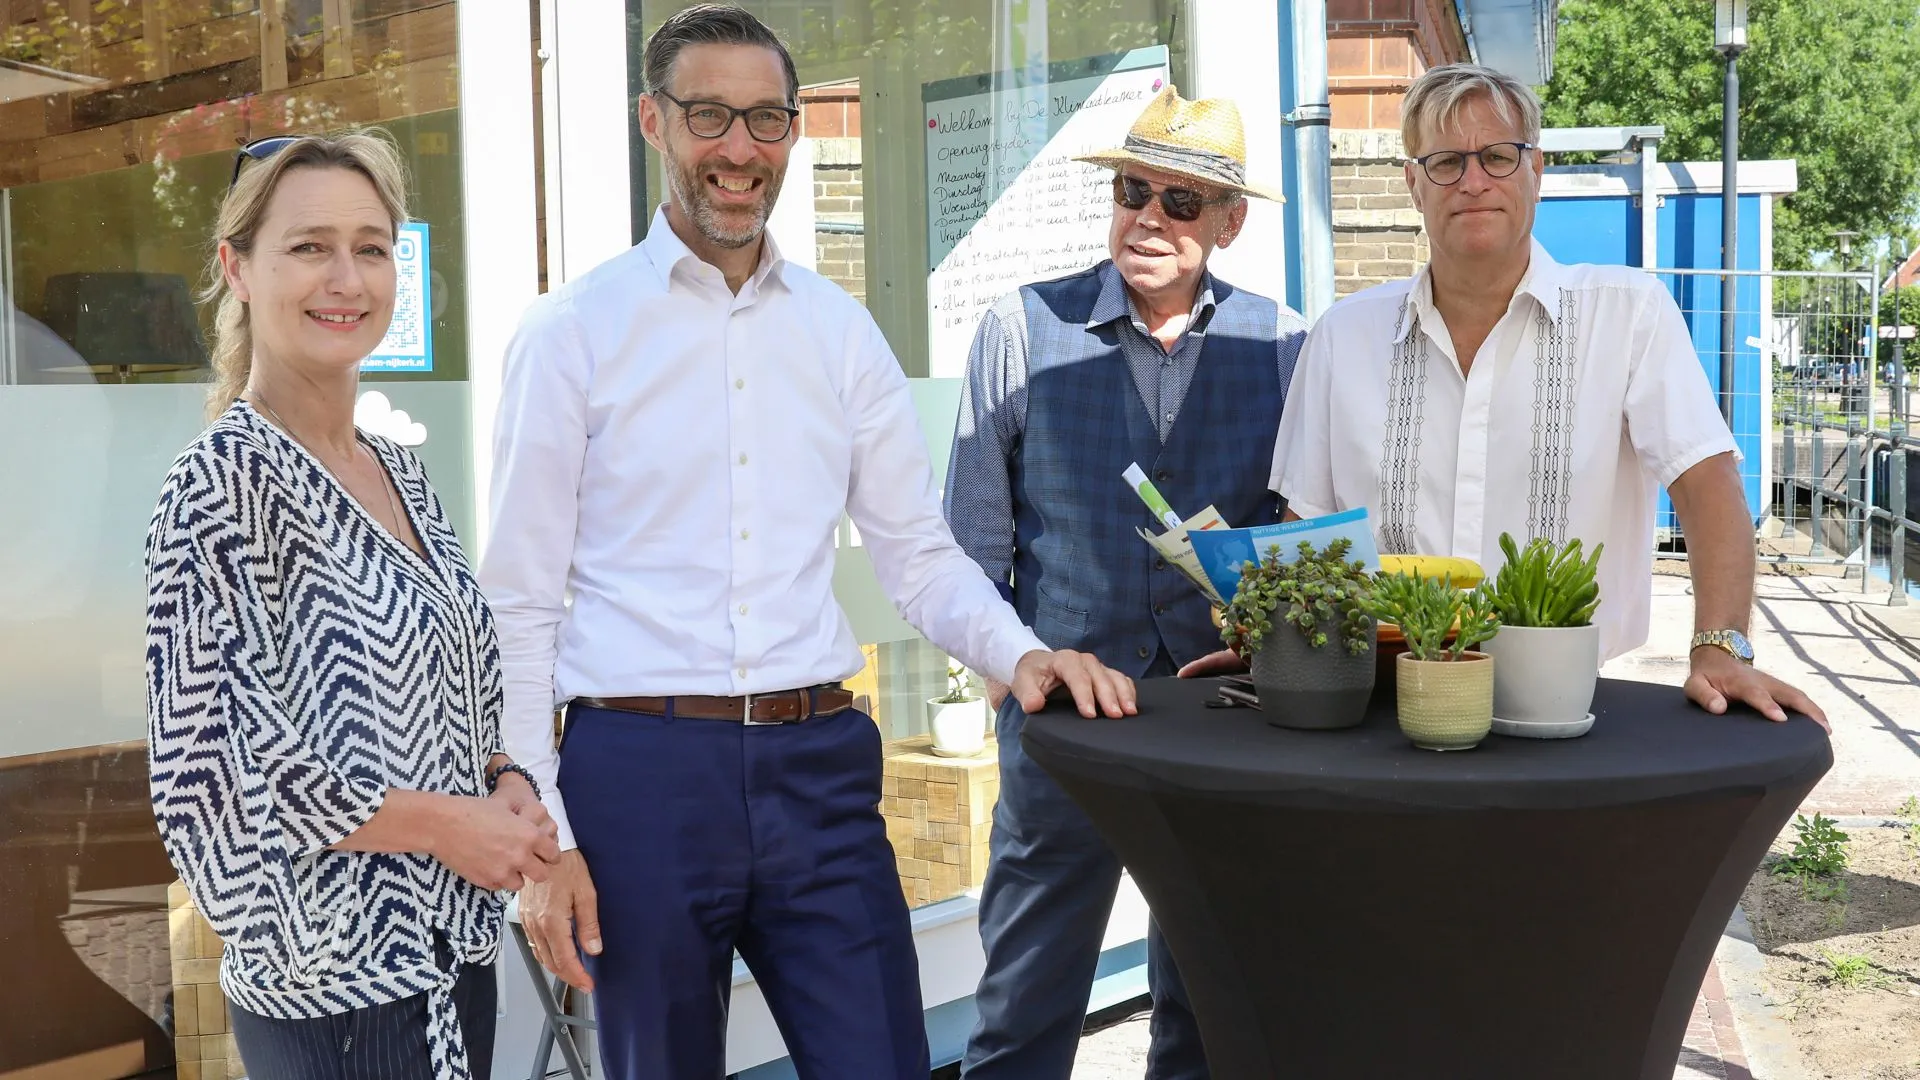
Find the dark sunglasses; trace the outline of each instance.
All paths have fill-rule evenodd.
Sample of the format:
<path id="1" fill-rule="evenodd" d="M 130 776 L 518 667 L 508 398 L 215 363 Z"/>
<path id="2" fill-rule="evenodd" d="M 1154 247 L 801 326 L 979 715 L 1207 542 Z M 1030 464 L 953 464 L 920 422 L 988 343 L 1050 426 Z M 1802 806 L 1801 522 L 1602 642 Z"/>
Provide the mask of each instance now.
<path id="1" fill-rule="evenodd" d="M 1208 204 L 1221 204 L 1232 201 L 1230 197 L 1209 199 L 1201 193 L 1190 189 L 1168 186 L 1158 192 L 1162 208 L 1168 217 L 1176 221 L 1188 222 L 1197 220 Z M 1153 186 L 1146 181 L 1123 175 L 1115 175 L 1113 182 L 1113 196 L 1116 203 L 1129 210 L 1138 211 L 1147 206 L 1154 196 Z"/>
<path id="2" fill-rule="evenodd" d="M 253 141 L 240 148 L 237 152 L 229 184 L 229 191 L 236 184 L 242 168 L 247 161 L 262 161 L 297 141 L 301 136 L 288 135 L 268 137 Z"/>

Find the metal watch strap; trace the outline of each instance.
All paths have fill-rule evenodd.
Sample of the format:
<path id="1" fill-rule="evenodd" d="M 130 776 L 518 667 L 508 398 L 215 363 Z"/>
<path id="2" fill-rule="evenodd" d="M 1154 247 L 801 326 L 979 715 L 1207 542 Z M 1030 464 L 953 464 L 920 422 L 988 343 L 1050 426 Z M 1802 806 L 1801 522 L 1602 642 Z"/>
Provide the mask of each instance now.
<path id="1" fill-rule="evenodd" d="M 1751 659 L 1740 654 L 1733 641 L 1733 631 L 1725 629 L 1698 631 L 1692 638 L 1690 650 L 1702 647 L 1712 647 L 1720 649 L 1744 664 L 1752 664 Z"/>
<path id="2" fill-rule="evenodd" d="M 508 762 L 490 771 L 486 778 L 487 787 L 490 794 L 496 790 L 500 777 L 509 772 L 518 774 L 526 781 L 532 790 L 536 799 L 540 798 L 542 794 L 539 784 L 525 766 L 514 762 Z"/>

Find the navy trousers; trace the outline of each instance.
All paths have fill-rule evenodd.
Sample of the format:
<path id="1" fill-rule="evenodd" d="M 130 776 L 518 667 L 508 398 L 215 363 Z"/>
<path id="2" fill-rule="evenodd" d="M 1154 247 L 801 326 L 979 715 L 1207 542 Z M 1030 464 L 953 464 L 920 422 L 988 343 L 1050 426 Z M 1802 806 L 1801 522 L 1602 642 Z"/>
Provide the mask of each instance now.
<path id="1" fill-rule="evenodd" d="M 963 1060 L 962 1076 L 970 1080 L 1069 1080 L 1103 938 L 1122 874 L 1121 863 L 1081 810 L 1048 774 L 1024 752 L 1019 737 L 1027 716 L 1011 696 L 1002 705 L 996 721 L 1000 766 L 1000 796 L 994 812 L 990 861 L 980 900 L 979 925 L 987 963 L 975 997 L 980 1016 Z M 1153 1004 L 1146 1080 L 1205 1080 L 1209 1076 L 1197 1023 L 1170 954 L 1155 925 L 1149 923 L 1148 982 Z"/>
<path id="2" fill-rule="evenodd" d="M 366 1007 L 324 1017 L 292 1020 L 263 1017 L 230 1004 L 229 1013 L 235 1039 L 250 1080 L 436 1080 L 427 1048 L 427 996 L 422 994 L 388 1004 Z M 473 1077 L 477 1080 L 490 1079 L 497 1015 L 497 987 L 493 965 L 464 964 L 454 990 L 454 999 Z"/>
<path id="3" fill-rule="evenodd" d="M 733 957 L 736 949 L 755 976 L 802 1080 L 926 1080 L 929 1058 L 909 916 L 881 815 L 882 741 L 874 722 L 856 709 L 791 725 L 764 726 L 571 707 L 557 773 L 576 838 L 596 884 L 604 952 L 586 963 L 593 977 L 602 1059 L 616 1080 L 717 1080 L 722 1077 Z"/>

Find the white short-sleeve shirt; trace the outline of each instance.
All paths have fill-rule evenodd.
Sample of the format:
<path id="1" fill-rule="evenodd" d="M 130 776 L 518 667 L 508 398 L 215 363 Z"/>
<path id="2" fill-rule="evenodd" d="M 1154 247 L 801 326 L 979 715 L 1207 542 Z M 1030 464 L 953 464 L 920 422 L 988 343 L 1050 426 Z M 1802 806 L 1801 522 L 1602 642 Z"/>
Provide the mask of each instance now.
<path id="1" fill-rule="evenodd" d="M 1477 560 L 1491 576 L 1504 563 L 1498 536 L 1508 531 L 1522 547 L 1534 535 L 1607 544 L 1599 568 L 1601 649 L 1607 659 L 1644 643 L 1648 628 L 1656 491 L 1708 457 L 1738 451 L 1721 416 L 1677 305 L 1654 277 L 1631 267 L 1557 264 L 1536 241 L 1529 270 L 1464 376 L 1444 321 L 1433 305 L 1428 266 L 1411 279 L 1365 290 L 1332 307 L 1312 330 L 1294 375 L 1275 450 L 1272 486 L 1301 517 L 1368 507 L 1383 552 L 1453 555 Z"/>

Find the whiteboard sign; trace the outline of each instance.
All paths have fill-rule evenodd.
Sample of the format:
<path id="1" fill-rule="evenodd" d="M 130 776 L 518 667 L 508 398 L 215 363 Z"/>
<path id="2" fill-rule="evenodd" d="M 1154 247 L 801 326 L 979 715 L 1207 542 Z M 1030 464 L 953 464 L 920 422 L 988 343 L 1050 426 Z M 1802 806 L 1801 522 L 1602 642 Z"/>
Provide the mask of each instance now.
<path id="1" fill-rule="evenodd" d="M 929 267 L 929 374 L 935 378 L 962 376 L 978 318 L 1000 298 L 1021 285 L 1084 270 L 1107 256 L 1107 234 L 1112 215 L 1111 170 L 1071 160 L 1075 156 L 1116 147 L 1169 77 L 1167 47 L 1154 47 L 1051 64 L 1041 80 L 1022 85 L 1025 73 L 964 77 L 924 85 Z"/>

